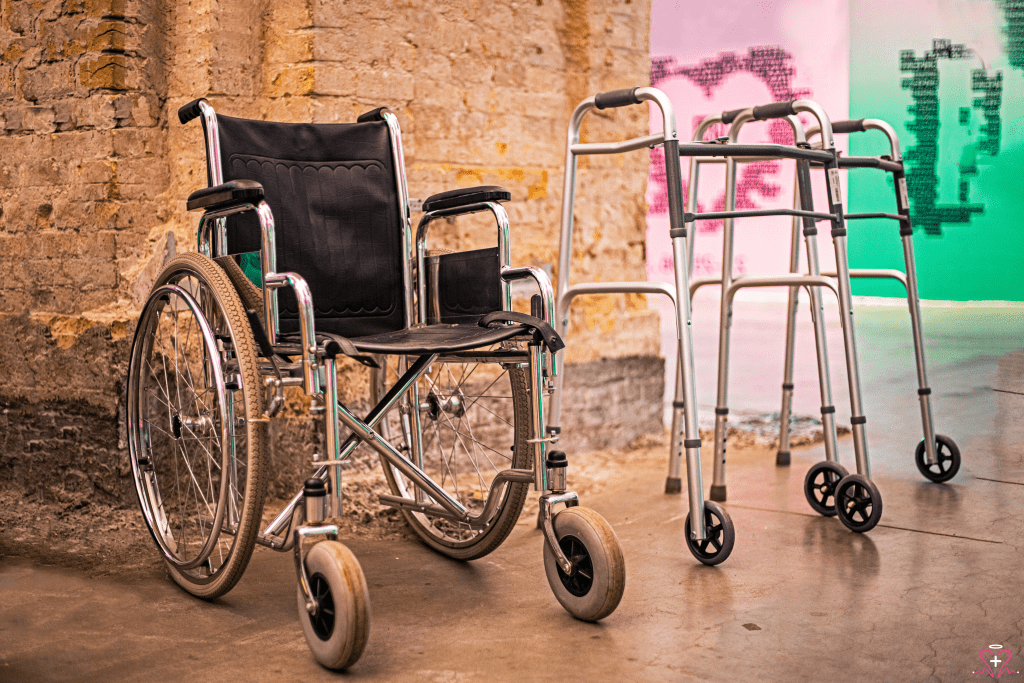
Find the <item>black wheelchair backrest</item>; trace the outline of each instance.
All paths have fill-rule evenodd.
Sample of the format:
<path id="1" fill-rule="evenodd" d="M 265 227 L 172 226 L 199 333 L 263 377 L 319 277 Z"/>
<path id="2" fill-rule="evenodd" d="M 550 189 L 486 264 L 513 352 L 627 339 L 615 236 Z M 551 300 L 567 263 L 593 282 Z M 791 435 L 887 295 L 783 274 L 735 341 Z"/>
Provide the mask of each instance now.
<path id="1" fill-rule="evenodd" d="M 387 123 L 381 120 L 350 124 L 275 123 L 217 115 L 224 181 L 247 179 L 261 183 L 275 222 L 278 272 L 298 272 L 309 284 L 315 309 L 317 330 L 355 337 L 401 329 L 405 324 L 402 248 L 404 243 L 391 140 Z M 260 250 L 260 226 L 254 213 L 246 213 L 228 217 L 228 249 L 233 254 Z M 279 295 L 281 331 L 286 333 L 298 330 L 298 307 L 293 294 L 286 288 Z"/>

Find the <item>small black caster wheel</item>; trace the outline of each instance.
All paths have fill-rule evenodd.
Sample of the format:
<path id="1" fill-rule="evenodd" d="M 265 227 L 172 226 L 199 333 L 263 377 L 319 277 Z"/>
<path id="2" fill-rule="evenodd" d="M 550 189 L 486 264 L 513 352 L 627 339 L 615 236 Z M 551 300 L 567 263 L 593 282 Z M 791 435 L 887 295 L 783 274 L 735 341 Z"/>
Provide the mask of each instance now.
<path id="1" fill-rule="evenodd" d="M 950 480 L 958 473 L 961 463 L 961 457 L 959 449 L 952 439 L 944 435 L 936 434 L 935 448 L 936 452 L 936 463 L 932 465 L 927 464 L 925 441 L 921 440 L 916 449 L 915 460 L 917 466 L 922 475 L 933 482 L 940 483 Z"/>
<path id="2" fill-rule="evenodd" d="M 815 464 L 809 470 L 805 478 L 804 487 L 805 496 L 809 504 L 815 511 L 824 516 L 836 516 L 835 495 L 835 488 L 840 481 L 849 475 L 848 471 L 840 464 L 828 461 L 824 461 Z"/>
<path id="3" fill-rule="evenodd" d="M 625 578 L 624 558 L 617 538 L 608 522 L 593 510 L 579 506 L 564 509 L 557 513 L 552 521 L 561 550 L 573 564 L 574 569 L 571 575 L 565 573 L 558 564 L 549 545 L 545 541 L 543 554 L 546 575 L 550 586 L 560 604 L 574 617 L 583 621 L 595 622 L 609 615 L 616 609 L 624 592 Z"/>
<path id="4" fill-rule="evenodd" d="M 310 589 L 319 606 L 318 614 L 310 615 L 306 608 L 306 598 L 300 586 L 297 590 L 299 620 L 305 637 L 315 659 L 324 667 L 337 670 L 346 669 L 358 660 L 366 646 L 370 628 L 370 616 L 368 587 L 358 561 L 347 547 L 336 541 L 323 541 L 313 546 L 306 556 L 305 561 L 310 583 Z"/>
<path id="5" fill-rule="evenodd" d="M 733 550 L 735 539 L 735 533 L 734 526 L 727 512 L 717 503 L 710 501 L 706 501 L 704 510 L 706 537 L 702 542 L 691 539 L 691 520 L 689 514 L 686 518 L 684 531 L 688 548 L 697 559 L 704 564 L 711 566 L 719 564 L 727 559 Z"/>
<path id="6" fill-rule="evenodd" d="M 874 528 L 881 519 L 882 511 L 882 501 L 880 493 L 874 483 L 862 475 L 854 474 L 842 479 L 835 488 L 836 508 L 839 518 L 846 527 L 855 532 L 864 533 Z"/>

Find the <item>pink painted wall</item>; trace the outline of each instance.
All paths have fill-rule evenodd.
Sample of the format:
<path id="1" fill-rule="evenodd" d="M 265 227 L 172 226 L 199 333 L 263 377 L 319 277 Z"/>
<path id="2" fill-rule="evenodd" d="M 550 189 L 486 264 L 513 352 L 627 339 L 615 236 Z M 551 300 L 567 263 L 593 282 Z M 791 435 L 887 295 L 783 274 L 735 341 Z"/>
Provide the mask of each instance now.
<path id="1" fill-rule="evenodd" d="M 834 120 L 846 118 L 848 110 L 848 0 L 742 0 L 726 3 L 654 0 L 652 12 L 652 84 L 666 92 L 673 102 L 681 139 L 690 139 L 697 123 L 708 113 L 803 97 L 820 103 Z M 739 218 L 736 229 L 734 273 L 778 272 L 788 269 L 791 218 Z M 791 162 L 763 162 L 740 167 L 738 201 L 741 208 L 791 207 L 794 168 Z M 648 198 L 648 279 L 671 282 L 673 277 L 667 210 L 664 196 L 663 159 L 653 156 Z M 721 274 L 722 230 L 721 222 L 699 222 L 695 250 L 695 278 Z M 698 202 L 700 211 L 719 210 L 724 204 L 724 165 L 702 166 Z M 792 133 L 785 122 L 747 124 L 740 140 L 750 142 L 792 142 Z M 834 252 L 826 230 L 818 245 L 823 270 L 834 266 Z M 825 206 L 823 180 L 816 178 L 816 205 Z M 763 290 L 745 296 L 783 296 L 782 290 Z M 651 130 L 661 129 L 660 116 L 652 113 Z M 717 297 L 717 291 L 704 290 L 696 298 Z M 712 130 L 710 137 L 728 134 L 725 130 Z M 684 197 L 688 164 L 684 158 Z"/>

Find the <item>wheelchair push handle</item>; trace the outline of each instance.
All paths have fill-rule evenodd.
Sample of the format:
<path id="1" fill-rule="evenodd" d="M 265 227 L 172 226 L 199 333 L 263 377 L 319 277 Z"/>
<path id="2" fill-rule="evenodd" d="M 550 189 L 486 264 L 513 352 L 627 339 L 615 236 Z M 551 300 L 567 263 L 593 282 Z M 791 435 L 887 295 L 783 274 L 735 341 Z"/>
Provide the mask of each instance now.
<path id="1" fill-rule="evenodd" d="M 640 104 L 641 100 L 637 97 L 636 92 L 639 88 L 636 87 L 599 93 L 594 97 L 595 107 L 600 110 L 611 108 L 617 108 L 636 104 Z"/>
<path id="2" fill-rule="evenodd" d="M 842 134 L 856 132 L 862 132 L 866 130 L 864 119 L 858 119 L 856 120 L 848 120 L 833 122 L 832 124 L 832 130 L 834 134 Z"/>
<path id="3" fill-rule="evenodd" d="M 205 98 L 200 98 L 194 100 L 179 108 L 178 113 L 179 120 L 182 124 L 186 124 L 190 121 L 200 116 L 201 112 L 200 103 L 206 102 L 208 104 Z"/>
<path id="4" fill-rule="evenodd" d="M 797 113 L 794 107 L 796 100 L 781 102 L 774 102 L 769 104 L 753 107 L 752 112 L 753 120 L 760 121 L 771 119 L 783 118 L 793 115 Z"/>

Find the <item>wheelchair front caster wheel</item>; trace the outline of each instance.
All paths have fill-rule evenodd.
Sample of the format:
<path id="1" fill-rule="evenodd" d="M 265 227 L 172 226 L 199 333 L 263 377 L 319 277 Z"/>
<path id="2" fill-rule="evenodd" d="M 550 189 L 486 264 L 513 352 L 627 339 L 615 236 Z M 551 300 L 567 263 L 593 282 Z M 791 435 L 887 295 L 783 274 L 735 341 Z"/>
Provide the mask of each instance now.
<path id="1" fill-rule="evenodd" d="M 925 440 L 921 440 L 916 449 L 915 460 L 917 466 L 922 475 L 933 482 L 940 483 L 950 480 L 958 473 L 961 463 L 961 457 L 959 449 L 952 439 L 944 435 L 936 434 L 935 452 L 936 458 L 936 463 L 932 465 L 927 464 Z"/>
<path id="2" fill-rule="evenodd" d="M 306 600 L 301 587 L 298 587 L 298 603 L 299 619 L 307 642 L 316 660 L 325 667 L 331 669 L 344 669 L 355 663 L 362 654 L 368 640 L 370 620 L 368 588 L 358 561 L 347 547 L 336 541 L 323 541 L 313 546 L 306 556 L 305 563 L 312 596 L 318 601 L 319 607 L 316 615 L 311 615 L 306 608 Z"/>
<path id="3" fill-rule="evenodd" d="M 702 541 L 696 541 L 691 538 L 691 517 L 687 515 L 684 532 L 689 550 L 703 564 L 711 566 L 716 565 L 726 560 L 733 550 L 735 539 L 735 533 L 734 526 L 727 512 L 717 503 L 710 501 L 706 501 L 704 510 L 706 538 Z"/>
<path id="4" fill-rule="evenodd" d="M 846 527 L 855 532 L 864 533 L 874 528 L 880 520 L 882 513 L 882 501 L 880 493 L 874 483 L 862 475 L 854 474 L 843 478 L 838 484 L 835 489 L 836 508 L 839 518 Z"/>
<path id="5" fill-rule="evenodd" d="M 809 504 L 815 511 L 824 516 L 832 516 L 837 515 L 835 501 L 835 489 L 839 482 L 850 474 L 842 465 L 834 462 L 824 461 L 817 463 L 810 468 L 805 478 L 804 487 L 805 496 Z"/>
<path id="6" fill-rule="evenodd" d="M 616 536 L 610 525 L 595 511 L 579 506 L 564 509 L 554 516 L 552 523 L 562 551 L 573 564 L 573 574 L 566 574 L 559 566 L 548 543 L 544 543 L 544 562 L 546 575 L 550 586 L 560 604 L 575 618 L 585 621 L 597 621 L 611 614 L 620 602 L 625 587 L 625 567 L 623 555 Z"/>

